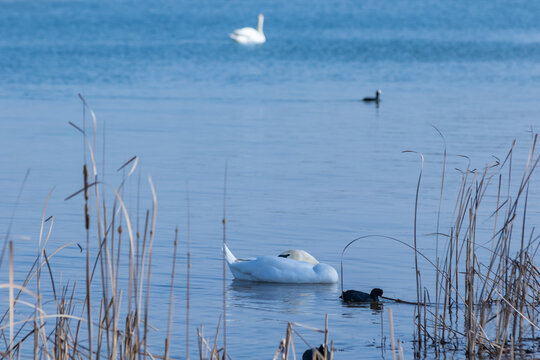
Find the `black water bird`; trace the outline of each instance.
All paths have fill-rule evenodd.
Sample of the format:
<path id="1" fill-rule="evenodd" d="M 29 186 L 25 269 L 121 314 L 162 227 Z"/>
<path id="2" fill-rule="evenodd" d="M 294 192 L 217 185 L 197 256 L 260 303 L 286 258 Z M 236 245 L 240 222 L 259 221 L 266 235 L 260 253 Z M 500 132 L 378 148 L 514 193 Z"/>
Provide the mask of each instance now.
<path id="1" fill-rule="evenodd" d="M 381 90 L 377 90 L 375 94 L 375 97 L 367 97 L 363 98 L 363 101 L 366 102 L 374 102 L 378 104 L 380 100 L 380 98 Z"/>
<path id="2" fill-rule="evenodd" d="M 369 294 L 360 291 L 352 290 L 348 290 L 342 293 L 342 296 L 340 296 L 344 302 L 349 303 L 371 303 L 380 301 L 378 297 L 383 295 L 383 290 L 378 288 L 373 288 Z"/>
<path id="3" fill-rule="evenodd" d="M 302 360 L 323 359 L 324 359 L 324 354 L 325 348 L 323 344 L 322 344 L 317 348 L 312 348 L 305 351 L 302 356 Z M 328 360 L 332 360 L 332 357 L 330 352 L 327 353 L 327 358 Z M 319 353 L 320 357 L 316 355 Z"/>

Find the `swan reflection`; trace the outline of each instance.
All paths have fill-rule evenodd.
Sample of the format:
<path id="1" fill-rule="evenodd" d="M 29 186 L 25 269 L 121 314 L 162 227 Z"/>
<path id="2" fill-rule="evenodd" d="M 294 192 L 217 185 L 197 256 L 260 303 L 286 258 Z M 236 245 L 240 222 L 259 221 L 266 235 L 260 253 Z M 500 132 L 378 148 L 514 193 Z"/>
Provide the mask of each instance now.
<path id="1" fill-rule="evenodd" d="M 300 311 L 305 311 L 306 307 L 315 306 L 326 300 L 331 301 L 338 301 L 339 289 L 337 284 L 290 284 L 268 283 L 246 281 L 234 279 L 228 287 L 230 305 L 241 307 L 258 307 L 262 310 L 270 310 L 274 311 L 278 309 L 286 311 L 295 311 L 298 306 Z"/>

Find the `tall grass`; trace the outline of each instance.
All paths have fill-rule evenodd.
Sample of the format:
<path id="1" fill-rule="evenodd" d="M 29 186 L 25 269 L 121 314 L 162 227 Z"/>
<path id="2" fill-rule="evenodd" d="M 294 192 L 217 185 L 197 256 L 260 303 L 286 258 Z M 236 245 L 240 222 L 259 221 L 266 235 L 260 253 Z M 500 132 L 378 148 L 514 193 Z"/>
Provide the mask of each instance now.
<path id="1" fill-rule="evenodd" d="M 439 357 L 448 349 L 463 348 L 468 357 L 487 356 L 498 358 L 524 356 L 531 351 L 538 351 L 540 310 L 540 273 L 537 262 L 537 255 L 540 243 L 534 227 L 527 227 L 527 208 L 531 179 L 540 159 L 535 153 L 538 135 L 534 135 L 521 179 L 513 194 L 511 185 L 514 143 L 503 162 L 497 159 L 480 170 L 471 170 L 469 165 L 463 173 L 455 206 L 453 224 L 446 235 L 447 241 L 442 259 L 436 258 L 436 284 L 435 289 L 437 301 L 416 314 L 415 322 L 417 327 L 415 354 L 419 357 L 421 351 L 425 353 L 433 348 Z M 484 204 L 488 190 L 494 183 L 497 188 L 496 206 L 486 218 Z M 478 238 L 478 224 L 493 221 L 493 234 L 491 238 Z M 508 179 L 506 197 L 501 194 L 504 178 Z M 429 304 L 429 291 L 418 288 L 426 293 L 423 303 Z"/>
<path id="2" fill-rule="evenodd" d="M 540 156 L 536 155 L 538 135 L 534 135 L 519 185 L 512 187 L 512 162 L 515 140 L 503 161 L 496 159 L 480 170 L 470 169 L 470 163 L 462 173 L 450 228 L 446 234 L 440 232 L 440 217 L 446 170 L 446 144 L 444 149 L 441 187 L 437 215 L 435 239 L 435 259 L 430 259 L 419 248 L 417 242 L 417 216 L 424 159 L 420 153 L 421 164 L 416 189 L 412 244 L 390 236 L 382 235 L 365 235 L 348 242 L 341 254 L 341 292 L 344 280 L 343 256 L 353 243 L 370 238 L 384 239 L 399 243 L 412 250 L 415 264 L 416 303 L 383 297 L 390 300 L 414 305 L 414 324 L 413 341 L 415 358 L 426 357 L 444 357 L 447 352 L 464 351 L 468 358 L 488 356 L 494 358 L 520 357 L 525 358 L 528 354 L 540 352 L 540 271 L 538 267 L 538 253 L 540 246 L 540 236 L 535 234 L 535 227 L 528 225 L 527 208 L 532 177 L 540 161 Z M 419 259 L 428 263 L 435 272 L 435 284 L 425 284 L 419 265 Z M 478 224 L 483 224 L 493 221 L 493 233 L 486 238 Z M 493 198 L 487 201 L 490 186 L 496 186 L 495 206 L 491 209 Z M 439 239 L 446 239 L 442 254 L 439 253 Z M 392 354 L 401 356 L 392 339 Z M 501 191 L 506 186 L 506 195 Z"/>
<path id="3" fill-rule="evenodd" d="M 66 198 L 68 201 L 82 201 L 85 233 L 84 300 L 79 302 L 81 286 L 75 282 L 69 282 L 60 288 L 51 264 L 52 257 L 67 246 L 82 246 L 74 243 L 66 244 L 49 255 L 46 251 L 46 245 L 53 228 L 54 217 L 47 218 L 45 205 L 41 228 L 38 254 L 33 265 L 20 285 L 15 284 L 13 278 L 13 248 L 11 242 L 9 249 L 9 283 L 1 286 L 10 288 L 8 309 L 0 321 L 0 339 L 5 345 L 5 350 L 1 352 L 2 357 L 15 358 L 33 353 L 34 358 L 51 359 L 125 359 L 168 358 L 170 340 L 175 260 L 172 264 L 169 321 L 164 356 L 152 354 L 148 346 L 152 258 L 156 219 L 157 199 L 154 187 L 150 177 L 148 183 L 152 196 L 152 206 L 146 213 L 143 233 L 134 230 L 132 217 L 121 195 L 127 180 L 136 170 L 139 158 L 133 157 L 117 170 L 125 172 L 117 188 L 107 185 L 97 170 L 95 148 L 97 133 L 97 123 L 95 115 L 81 95 L 83 106 L 83 128 L 71 123 L 81 134 L 84 146 L 82 188 Z M 42 288 L 43 276 L 49 277 L 55 310 L 54 314 L 47 314 Z M 15 313 L 25 314 L 23 306 L 31 308 L 34 315 L 15 321 Z M 93 136 L 88 136 L 85 125 L 87 112 L 91 116 L 93 127 Z M 103 187 L 108 187 L 113 195 L 110 203 L 106 202 Z M 47 237 L 43 241 L 44 227 L 49 224 Z M 176 235 L 172 244 L 176 250 L 178 240 Z M 120 281 L 127 277 L 127 284 Z M 126 260 L 124 248 L 128 248 Z M 27 352 L 21 352 L 24 344 Z M 127 263 L 127 268 L 120 265 Z"/>

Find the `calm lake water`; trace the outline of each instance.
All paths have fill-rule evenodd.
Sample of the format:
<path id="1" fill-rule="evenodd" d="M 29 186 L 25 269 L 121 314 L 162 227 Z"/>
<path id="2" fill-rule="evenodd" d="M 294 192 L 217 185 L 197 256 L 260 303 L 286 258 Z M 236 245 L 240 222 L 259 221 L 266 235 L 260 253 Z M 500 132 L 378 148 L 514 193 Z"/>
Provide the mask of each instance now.
<path id="1" fill-rule="evenodd" d="M 46 213 L 56 216 L 49 251 L 71 241 L 85 242 L 82 198 L 63 200 L 82 186 L 82 138 L 69 122 L 82 126 L 82 106 L 76 94 L 82 93 L 98 117 L 98 166 L 102 169 L 103 131 L 105 135 L 105 181 L 117 187 L 122 175 L 115 170 L 134 155 L 140 156 L 139 167 L 124 194 L 129 210 L 137 215 L 137 182 L 141 178 L 140 213 L 152 205 L 146 178 L 151 175 L 158 195 L 158 217 L 154 252 L 152 325 L 158 328 L 150 350 L 161 353 L 165 336 L 174 229 L 181 229 L 175 295 L 172 356 L 184 358 L 187 213 L 186 190 L 189 186 L 192 251 L 192 357 L 196 356 L 195 328 L 204 324 L 207 337 L 213 335 L 221 310 L 221 253 L 224 168 L 228 163 L 227 216 L 227 242 L 237 257 L 276 254 L 291 248 L 305 249 L 318 259 L 339 269 L 341 250 L 351 240 L 361 235 L 384 234 L 412 243 L 415 192 L 420 164 L 418 155 L 402 153 L 403 149 L 422 152 L 426 160 L 420 193 L 418 228 L 420 248 L 433 257 L 436 226 L 444 145 L 433 124 L 445 135 L 448 154 L 440 232 L 449 232 L 461 174 L 468 164 L 461 154 L 470 156 L 471 168 L 481 169 L 496 157 L 503 158 L 516 138 L 513 185 L 520 181 L 533 133 L 540 126 L 540 3 L 532 1 L 392 1 L 190 1 L 0 1 L 0 234 L 3 242 L 26 170 L 32 169 L 15 211 L 10 238 L 14 241 L 17 277 L 21 278 L 35 258 L 45 197 L 54 188 Z M 228 351 L 232 359 L 272 358 L 290 320 L 323 329 L 326 312 L 338 358 L 389 358 L 388 307 L 394 310 L 395 336 L 404 342 L 405 357 L 412 358 L 413 306 L 387 303 L 379 310 L 341 305 L 338 286 L 288 286 L 235 282 L 227 273 Z M 351 246 L 345 259 L 345 289 L 369 290 L 379 286 L 391 297 L 414 300 L 416 294 L 413 252 L 391 241 L 372 238 Z M 84 254 L 70 246 L 57 255 L 52 265 L 60 282 L 84 281 Z M 227 37 L 234 28 L 256 25 L 257 13 L 264 13 L 267 42 L 261 46 L 239 46 Z M 528 230 L 540 219 L 539 177 L 535 176 L 530 189 Z M 298 328 L 313 346 L 323 341 L 322 334 Z M 381 88 L 383 101 L 377 106 L 359 101 L 372 95 Z M 425 287 L 432 289 L 429 264 L 421 262 Z M 493 224 L 487 215 L 478 226 L 490 234 Z M 0 270 L 0 281 L 7 281 L 5 261 Z M 296 337 L 296 352 L 300 356 L 305 346 Z"/>

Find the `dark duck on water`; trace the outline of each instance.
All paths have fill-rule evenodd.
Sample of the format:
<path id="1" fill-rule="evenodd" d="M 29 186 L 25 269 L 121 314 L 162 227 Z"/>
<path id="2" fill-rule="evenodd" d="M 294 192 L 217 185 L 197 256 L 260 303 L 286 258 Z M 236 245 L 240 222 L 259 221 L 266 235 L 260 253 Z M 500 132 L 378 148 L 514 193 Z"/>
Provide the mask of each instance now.
<path id="1" fill-rule="evenodd" d="M 305 351 L 302 356 L 302 360 L 310 360 L 314 359 L 318 360 L 320 359 L 324 359 L 325 346 L 322 344 L 317 348 L 312 348 Z M 332 360 L 332 355 L 329 351 L 327 354 L 327 358 L 328 360 Z"/>
<path id="2" fill-rule="evenodd" d="M 378 104 L 380 100 L 380 98 L 381 90 L 377 90 L 375 96 L 376 97 L 367 97 L 363 98 L 363 101 L 366 102 L 374 102 Z"/>
<path id="3" fill-rule="evenodd" d="M 383 290 L 379 288 L 373 288 L 369 294 L 364 292 L 353 290 L 348 290 L 342 293 L 342 296 L 340 296 L 343 302 L 350 303 L 368 303 L 379 302 L 379 296 L 383 296 Z"/>

